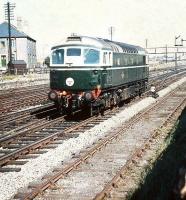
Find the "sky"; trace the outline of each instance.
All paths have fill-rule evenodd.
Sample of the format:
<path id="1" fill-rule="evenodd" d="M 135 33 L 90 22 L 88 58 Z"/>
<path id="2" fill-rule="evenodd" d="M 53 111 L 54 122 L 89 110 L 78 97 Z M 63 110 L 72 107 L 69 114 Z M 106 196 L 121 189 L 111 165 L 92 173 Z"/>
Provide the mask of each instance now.
<path id="1" fill-rule="evenodd" d="M 113 40 L 141 46 L 145 48 L 145 40 L 148 39 L 148 47 L 163 46 L 168 45 L 173 46 L 174 44 L 175 36 L 182 35 L 176 42 L 179 43 L 181 38 L 186 39 L 186 0 L 11 0 L 8 2 L 17 4 L 14 10 L 15 19 L 20 16 L 25 23 L 24 32 L 37 41 L 37 55 L 39 59 L 48 55 L 52 46 L 58 44 L 66 37 L 74 33 L 82 35 L 105 38 L 110 39 L 109 27 L 114 27 Z M 8 0 L 0 0 L 0 23 L 4 21 L 4 5 Z M 16 19 L 11 23 L 17 24 Z"/>

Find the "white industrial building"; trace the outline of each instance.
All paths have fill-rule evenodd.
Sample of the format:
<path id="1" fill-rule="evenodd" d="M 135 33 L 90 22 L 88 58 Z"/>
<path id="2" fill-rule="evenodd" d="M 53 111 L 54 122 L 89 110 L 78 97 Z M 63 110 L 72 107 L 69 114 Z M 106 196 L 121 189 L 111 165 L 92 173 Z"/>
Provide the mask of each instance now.
<path id="1" fill-rule="evenodd" d="M 36 53 L 36 40 L 33 39 L 23 32 L 19 31 L 15 26 L 11 25 L 11 30 L 12 50 L 12 60 L 19 60 L 24 61 L 26 62 L 26 66 L 29 70 L 30 69 L 35 67 L 37 62 Z M 8 68 L 7 67 L 7 65 L 9 61 L 9 42 L 8 35 L 9 37 L 8 30 L 8 24 L 9 23 L 5 22 L 1 24 L 0 25 L 0 70 Z"/>

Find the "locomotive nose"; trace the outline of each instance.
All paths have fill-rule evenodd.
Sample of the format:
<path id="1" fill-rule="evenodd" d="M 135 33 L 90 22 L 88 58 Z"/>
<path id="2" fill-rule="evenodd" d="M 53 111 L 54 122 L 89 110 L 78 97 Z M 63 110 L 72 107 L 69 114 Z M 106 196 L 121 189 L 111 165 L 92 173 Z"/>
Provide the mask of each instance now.
<path id="1" fill-rule="evenodd" d="M 72 69 L 74 70 L 60 71 L 60 70 L 50 74 L 50 78 L 51 80 L 50 85 L 51 83 L 51 89 L 56 90 L 54 89 L 58 89 L 68 91 L 74 90 L 72 91 L 92 90 L 97 84 L 98 86 L 98 75 L 93 73 L 93 71 L 85 70 L 78 70 Z"/>

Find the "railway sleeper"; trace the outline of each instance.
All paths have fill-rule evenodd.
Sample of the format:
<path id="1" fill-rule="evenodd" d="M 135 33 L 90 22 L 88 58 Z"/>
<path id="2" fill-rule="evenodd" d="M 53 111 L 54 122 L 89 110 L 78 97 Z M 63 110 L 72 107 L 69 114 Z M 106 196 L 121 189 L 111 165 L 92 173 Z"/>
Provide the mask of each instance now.
<path id="1" fill-rule="evenodd" d="M 21 170 L 21 168 L 11 168 L 5 167 L 7 168 L 4 167 L 2 168 L 0 168 L 0 172 L 20 172 Z"/>
<path id="2" fill-rule="evenodd" d="M 29 161 L 23 160 L 15 160 L 11 161 L 7 164 L 10 165 L 23 165 L 27 163 Z"/>

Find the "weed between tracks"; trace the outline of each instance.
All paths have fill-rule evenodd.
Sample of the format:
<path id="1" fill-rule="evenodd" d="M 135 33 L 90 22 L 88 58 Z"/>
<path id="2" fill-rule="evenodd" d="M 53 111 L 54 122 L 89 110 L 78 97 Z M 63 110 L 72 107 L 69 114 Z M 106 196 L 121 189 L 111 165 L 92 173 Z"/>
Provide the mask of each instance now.
<path id="1" fill-rule="evenodd" d="M 170 200 L 181 199 L 178 188 L 178 182 L 180 181 L 179 172 L 180 169 L 186 169 L 186 107 L 178 119 L 173 130 L 162 144 L 160 149 L 156 152 L 155 157 L 158 153 L 158 157 L 155 162 L 153 162 L 154 158 L 152 158 L 152 162 L 148 159 L 148 166 L 144 169 L 140 176 L 140 182 L 136 191 L 130 191 L 128 194 L 128 199 L 133 200 Z M 159 156 L 159 152 L 161 152 Z M 183 176 L 182 178 L 184 178 L 184 174 Z"/>

